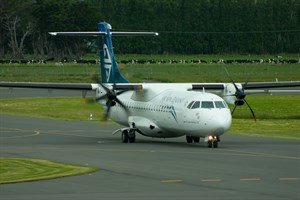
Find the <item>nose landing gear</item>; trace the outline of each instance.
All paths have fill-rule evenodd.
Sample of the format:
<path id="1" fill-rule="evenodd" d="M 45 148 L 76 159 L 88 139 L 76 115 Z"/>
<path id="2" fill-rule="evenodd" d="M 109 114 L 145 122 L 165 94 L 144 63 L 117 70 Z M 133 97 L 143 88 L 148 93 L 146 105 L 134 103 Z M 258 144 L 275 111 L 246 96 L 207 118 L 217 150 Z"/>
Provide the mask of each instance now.
<path id="1" fill-rule="evenodd" d="M 205 141 L 207 141 L 208 147 L 209 148 L 213 148 L 211 147 L 215 148 L 218 148 L 218 142 L 220 141 L 219 136 L 213 136 L 211 135 L 205 138 Z"/>

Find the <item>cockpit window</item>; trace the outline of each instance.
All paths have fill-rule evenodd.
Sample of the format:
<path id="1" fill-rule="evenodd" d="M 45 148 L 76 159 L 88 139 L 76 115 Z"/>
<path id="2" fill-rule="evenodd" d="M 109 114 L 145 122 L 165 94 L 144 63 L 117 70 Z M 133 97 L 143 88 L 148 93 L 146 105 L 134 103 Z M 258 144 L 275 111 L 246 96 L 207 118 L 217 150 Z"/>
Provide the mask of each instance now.
<path id="1" fill-rule="evenodd" d="M 190 109 L 194 102 L 195 101 L 193 101 L 189 103 L 187 107 L 188 108 Z"/>
<path id="2" fill-rule="evenodd" d="M 201 106 L 201 108 L 206 108 L 211 109 L 209 108 L 214 108 L 214 105 L 212 101 L 202 101 Z"/>
<path id="3" fill-rule="evenodd" d="M 223 103 L 226 109 L 227 107 L 228 109 L 228 106 L 224 100 Z"/>
<path id="4" fill-rule="evenodd" d="M 216 101 L 214 102 L 216 107 L 217 108 L 225 108 L 225 106 L 222 101 Z"/>
<path id="5" fill-rule="evenodd" d="M 200 108 L 200 101 L 195 101 L 195 102 L 191 108 L 191 109 L 195 109 Z"/>

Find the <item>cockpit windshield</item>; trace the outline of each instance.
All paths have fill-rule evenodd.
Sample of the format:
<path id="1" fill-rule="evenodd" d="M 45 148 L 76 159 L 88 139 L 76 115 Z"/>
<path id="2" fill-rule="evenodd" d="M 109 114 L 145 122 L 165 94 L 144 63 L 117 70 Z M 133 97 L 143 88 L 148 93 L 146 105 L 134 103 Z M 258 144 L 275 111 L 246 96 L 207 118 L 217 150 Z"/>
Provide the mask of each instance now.
<path id="1" fill-rule="evenodd" d="M 191 109 L 195 109 L 200 108 L 200 101 L 195 101 L 195 102 L 191 108 Z"/>
<path id="2" fill-rule="evenodd" d="M 212 101 L 202 101 L 201 104 L 201 108 L 206 108 L 211 109 L 209 108 L 214 108 L 214 105 Z"/>
<path id="3" fill-rule="evenodd" d="M 194 102 L 195 101 L 193 101 L 189 103 L 187 107 L 188 108 L 190 109 Z"/>
<path id="4" fill-rule="evenodd" d="M 223 101 L 193 101 L 189 103 L 187 107 L 189 109 L 196 109 L 201 108 L 205 109 L 220 108 L 218 109 L 228 108 L 226 103 Z"/>
<path id="5" fill-rule="evenodd" d="M 222 101 L 216 101 L 214 102 L 216 107 L 217 108 L 225 108 L 225 106 Z"/>

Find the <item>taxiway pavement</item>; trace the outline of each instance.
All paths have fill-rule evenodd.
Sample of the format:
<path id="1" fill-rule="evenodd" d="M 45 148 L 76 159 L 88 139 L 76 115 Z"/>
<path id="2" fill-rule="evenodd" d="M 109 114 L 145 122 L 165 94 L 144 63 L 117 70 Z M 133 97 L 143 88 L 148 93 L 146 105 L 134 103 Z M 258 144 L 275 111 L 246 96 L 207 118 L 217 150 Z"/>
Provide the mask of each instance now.
<path id="1" fill-rule="evenodd" d="M 270 199 L 293 199 L 298 200 L 300 196 L 300 142 L 291 140 L 251 137 L 231 135 L 224 135 L 218 149 L 208 149 L 205 143 L 195 144 L 186 144 L 185 138 L 167 139 L 158 139 L 146 138 L 138 134 L 136 144 L 125 144 L 121 143 L 120 135 L 111 135 L 111 133 L 119 127 L 115 125 L 100 125 L 96 123 L 67 121 L 1 115 L 0 157 L 20 157 L 46 159 L 65 163 L 98 167 L 99 171 L 91 174 L 41 181 L 12 184 L 0 184 L 0 198 L 8 200 L 19 199 L 25 200 L 42 199 L 167 199 Z"/>
<path id="2" fill-rule="evenodd" d="M 120 135 L 112 135 L 110 134 L 120 126 L 114 125 L 102 125 L 92 122 L 86 122 L 68 121 L 0 115 L 0 157 L 19 157 L 45 159 L 65 163 L 96 167 L 100 169 L 95 173 L 77 176 L 48 180 L 0 185 L 0 199 L 11 200 L 21 200 L 86 199 L 172 199 L 226 199 L 230 200 L 241 199 L 300 200 L 300 141 L 281 139 L 241 136 L 226 134 L 222 137 L 218 149 L 208 149 L 205 143 L 195 144 L 187 144 L 184 137 L 172 139 L 153 139 L 137 135 L 137 141 L 133 144 L 122 144 Z M 0 89 L 0 98 L 30 97 L 37 96 L 81 96 L 80 92 L 66 92 L 54 91 L 49 94 L 46 90 L 17 89 L 12 91 Z"/>

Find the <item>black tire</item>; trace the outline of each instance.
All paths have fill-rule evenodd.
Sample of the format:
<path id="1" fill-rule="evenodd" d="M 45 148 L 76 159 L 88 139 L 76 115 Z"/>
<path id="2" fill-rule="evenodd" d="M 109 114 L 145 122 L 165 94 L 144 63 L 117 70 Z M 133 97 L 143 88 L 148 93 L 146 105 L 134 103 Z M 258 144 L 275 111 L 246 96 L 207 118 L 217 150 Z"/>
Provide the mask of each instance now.
<path id="1" fill-rule="evenodd" d="M 193 142 L 193 137 L 191 136 L 186 136 L 186 140 L 188 144 L 189 142 L 189 144 Z"/>
<path id="2" fill-rule="evenodd" d="M 135 131 L 133 131 L 128 134 L 129 143 L 134 143 L 136 138 Z"/>
<path id="3" fill-rule="evenodd" d="M 213 141 L 208 141 L 208 148 L 212 148 L 213 143 L 211 142 Z"/>
<path id="4" fill-rule="evenodd" d="M 200 141 L 200 137 L 193 137 L 194 144 L 195 143 L 199 143 Z"/>
<path id="5" fill-rule="evenodd" d="M 123 131 L 122 134 L 122 142 L 124 143 L 128 143 L 129 138 L 128 133 L 127 131 Z"/>
<path id="6" fill-rule="evenodd" d="M 213 143 L 213 147 L 216 148 L 218 148 L 218 141 L 214 141 Z"/>

